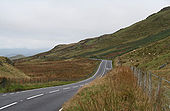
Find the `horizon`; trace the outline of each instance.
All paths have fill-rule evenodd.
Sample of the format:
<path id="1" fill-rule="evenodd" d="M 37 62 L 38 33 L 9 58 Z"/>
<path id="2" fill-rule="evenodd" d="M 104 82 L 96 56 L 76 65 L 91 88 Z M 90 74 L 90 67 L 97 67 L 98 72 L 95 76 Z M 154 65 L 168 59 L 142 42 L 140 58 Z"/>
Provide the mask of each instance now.
<path id="1" fill-rule="evenodd" d="M 74 43 L 84 39 L 96 37 L 106 34 L 110 34 L 115 32 L 121 29 L 131 25 L 144 19 L 150 15 L 159 11 L 163 8 L 169 6 L 170 1 L 166 0 L 157 0 L 154 6 L 152 6 L 152 1 L 149 2 L 146 0 L 138 2 L 131 0 L 125 1 L 124 4 L 116 0 L 115 1 L 103 0 L 90 2 L 89 0 L 81 2 L 76 0 L 72 2 L 48 0 L 49 1 L 41 0 L 34 0 L 26 1 L 14 0 L 9 3 L 8 1 L 2 0 L 0 6 L 1 13 L 2 18 L 0 18 L 0 42 L 1 46 L 0 49 L 45 49 L 51 49 L 57 45 L 61 44 L 65 44 Z M 102 10 L 103 7 L 106 10 Z M 128 16 L 130 15 L 136 15 L 134 16 Z"/>

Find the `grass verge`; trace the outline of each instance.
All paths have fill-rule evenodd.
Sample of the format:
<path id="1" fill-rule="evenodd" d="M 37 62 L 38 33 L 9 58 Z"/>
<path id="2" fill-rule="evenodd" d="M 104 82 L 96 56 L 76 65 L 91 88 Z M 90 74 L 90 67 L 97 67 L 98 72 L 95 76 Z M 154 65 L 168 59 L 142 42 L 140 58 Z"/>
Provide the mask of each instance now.
<path id="1" fill-rule="evenodd" d="M 55 86 L 57 86 L 64 85 L 74 83 L 77 81 L 54 81 L 52 82 L 44 83 L 40 83 L 26 84 L 17 84 L 11 83 L 13 84 L 8 85 L 4 88 L 0 87 L 0 93 L 13 92 L 27 90 L 41 88 Z"/>
<path id="2" fill-rule="evenodd" d="M 77 94 L 70 100 L 63 105 L 63 111 L 152 111 L 154 102 L 149 102 L 148 96 L 144 93 L 143 92 L 141 88 L 137 86 L 136 81 L 131 71 L 128 67 L 121 67 L 117 68 L 116 68 L 110 72 L 105 76 L 103 78 L 99 78 L 79 90 Z"/>

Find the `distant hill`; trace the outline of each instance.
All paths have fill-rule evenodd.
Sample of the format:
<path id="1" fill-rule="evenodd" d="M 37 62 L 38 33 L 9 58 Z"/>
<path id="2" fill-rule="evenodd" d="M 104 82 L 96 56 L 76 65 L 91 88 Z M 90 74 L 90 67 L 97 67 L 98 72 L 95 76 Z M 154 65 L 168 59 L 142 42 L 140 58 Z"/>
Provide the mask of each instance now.
<path id="1" fill-rule="evenodd" d="M 14 48 L 12 49 L 0 49 L 0 56 L 10 57 L 15 56 L 19 54 L 26 56 L 30 56 L 40 53 L 47 51 L 47 49 L 33 49 L 19 48 Z"/>
<path id="2" fill-rule="evenodd" d="M 86 39 L 74 44 L 67 44 L 59 45 L 55 47 L 51 50 L 47 52 L 38 54 L 34 56 L 27 58 L 21 59 L 24 60 L 54 60 L 71 58 L 78 57 L 84 57 L 105 58 L 113 58 L 117 56 L 128 52 L 146 45 L 165 38 L 169 36 L 170 34 L 170 8 L 166 7 L 157 13 L 151 15 L 145 19 L 126 28 L 124 28 L 112 34 L 103 35 L 99 37 Z"/>
<path id="3" fill-rule="evenodd" d="M 30 78 L 24 74 L 24 73 L 13 67 L 13 65 L 12 61 L 5 57 L 1 57 L 0 55 L 0 78 L 4 77 L 11 78 Z"/>
<path id="4" fill-rule="evenodd" d="M 26 56 L 22 55 L 17 55 L 15 56 L 9 57 L 10 60 L 14 60 L 24 58 Z"/>

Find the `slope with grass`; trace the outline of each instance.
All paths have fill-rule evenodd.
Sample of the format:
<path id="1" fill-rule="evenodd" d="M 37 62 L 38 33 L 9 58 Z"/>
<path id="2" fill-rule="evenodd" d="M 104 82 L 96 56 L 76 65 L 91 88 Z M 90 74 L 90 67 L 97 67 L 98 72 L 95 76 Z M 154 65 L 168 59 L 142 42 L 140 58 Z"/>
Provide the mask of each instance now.
<path id="1" fill-rule="evenodd" d="M 153 110 L 153 106 L 154 102 L 153 100 L 151 104 L 148 100 L 148 97 L 143 92 L 137 85 L 136 79 L 134 78 L 132 73 L 130 69 L 127 67 L 118 67 L 120 68 L 116 68 L 110 72 L 105 76 L 103 78 L 99 78 L 96 80 L 80 89 L 76 95 L 70 100 L 63 105 L 63 111 L 114 111 L 149 111 Z"/>
<path id="2" fill-rule="evenodd" d="M 120 55 L 121 60 L 123 63 L 123 65 L 131 65 L 136 66 L 145 70 L 147 70 L 151 71 L 156 74 L 160 76 L 165 78 L 170 81 L 170 36 L 162 40 L 156 42 L 144 47 L 138 49 L 121 56 Z"/>
<path id="3" fill-rule="evenodd" d="M 0 57 L 0 78 L 4 77 L 9 78 L 28 78 L 30 77 L 26 75 L 22 72 L 14 67 L 13 68 L 13 64 L 12 61 L 5 57 Z"/>
<path id="4" fill-rule="evenodd" d="M 22 71 L 27 75 L 32 78 L 51 79 L 66 81 L 74 81 L 78 80 L 85 79 L 93 75 L 93 73 L 98 66 L 98 65 L 100 62 L 101 61 L 92 60 L 84 58 L 76 58 L 72 59 L 63 60 L 51 61 L 43 61 L 39 62 L 35 61 L 17 62 L 14 66 Z"/>
<path id="5" fill-rule="evenodd" d="M 170 8 L 166 7 L 157 13 L 153 14 L 145 19 L 133 25 L 126 28 L 120 30 L 112 34 L 109 34 L 94 38 L 83 40 L 77 43 L 71 44 L 67 44 L 59 45 L 47 52 L 36 55 L 28 58 L 22 59 L 22 61 L 32 60 L 36 61 L 41 60 L 59 60 L 68 58 L 81 57 L 110 58 L 117 56 L 143 46 L 170 36 Z"/>

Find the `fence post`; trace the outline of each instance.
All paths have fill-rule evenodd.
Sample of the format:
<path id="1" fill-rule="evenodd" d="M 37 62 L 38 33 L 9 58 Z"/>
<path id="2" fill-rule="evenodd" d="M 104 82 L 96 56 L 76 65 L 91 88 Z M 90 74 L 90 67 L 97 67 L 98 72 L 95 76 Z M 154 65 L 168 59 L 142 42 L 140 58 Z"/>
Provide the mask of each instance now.
<path id="1" fill-rule="evenodd" d="M 159 80 L 157 90 L 155 95 L 156 99 L 156 103 L 155 106 L 154 111 L 157 111 L 158 107 L 159 104 L 160 106 L 160 97 L 161 89 L 162 81 L 162 77 L 159 77 Z"/>
<path id="2" fill-rule="evenodd" d="M 137 73 L 138 83 L 139 87 L 140 85 L 140 79 L 141 81 L 140 76 L 140 69 L 138 69 Z"/>
<path id="3" fill-rule="evenodd" d="M 142 87 L 143 82 L 142 78 L 143 79 L 142 75 L 143 75 L 142 71 L 140 70 L 139 74 L 140 72 L 140 82 L 139 86 Z"/>
<path id="4" fill-rule="evenodd" d="M 147 80 L 147 72 L 144 72 L 144 80 L 143 89 L 145 93 L 146 91 L 146 86 L 147 82 L 146 84 Z"/>
<path id="5" fill-rule="evenodd" d="M 138 68 L 134 67 L 134 74 L 135 78 L 137 74 L 137 69 Z"/>
<path id="6" fill-rule="evenodd" d="M 149 95 L 149 101 L 151 101 L 152 95 L 152 74 L 153 73 L 149 72 L 149 79 L 148 83 Z"/>

